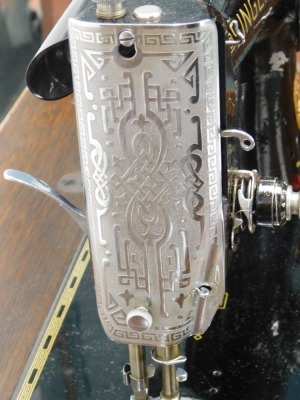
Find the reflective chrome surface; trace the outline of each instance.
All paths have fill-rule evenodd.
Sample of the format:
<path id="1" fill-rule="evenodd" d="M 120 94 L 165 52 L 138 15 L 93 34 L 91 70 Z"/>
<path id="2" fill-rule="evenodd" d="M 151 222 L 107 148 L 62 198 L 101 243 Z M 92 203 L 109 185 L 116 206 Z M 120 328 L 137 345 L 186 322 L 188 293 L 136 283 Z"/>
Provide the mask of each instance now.
<path id="1" fill-rule="evenodd" d="M 224 251 L 221 181 L 221 158 L 219 125 L 218 50 L 217 28 L 212 20 L 200 18 L 206 16 L 203 7 L 191 0 L 191 8 L 184 12 L 180 24 L 130 22 L 130 12 L 125 17 L 126 24 L 89 22 L 90 14 L 70 20 L 70 41 L 78 130 L 87 206 L 98 309 L 104 328 L 109 337 L 119 342 L 159 346 L 176 344 L 195 332 L 204 332 L 208 327 L 224 295 Z M 134 316 L 138 328 L 128 323 L 127 314 L 136 311 L 143 307 L 151 316 L 151 323 L 141 316 Z M 172 3 L 162 2 L 161 7 L 164 11 L 163 21 L 174 20 Z M 135 39 L 129 47 L 119 43 L 121 34 L 131 31 Z M 199 23 L 181 23 L 189 17 L 195 22 L 197 16 L 190 13 L 197 5 Z M 209 287 L 209 296 L 200 296 L 199 287 Z"/>

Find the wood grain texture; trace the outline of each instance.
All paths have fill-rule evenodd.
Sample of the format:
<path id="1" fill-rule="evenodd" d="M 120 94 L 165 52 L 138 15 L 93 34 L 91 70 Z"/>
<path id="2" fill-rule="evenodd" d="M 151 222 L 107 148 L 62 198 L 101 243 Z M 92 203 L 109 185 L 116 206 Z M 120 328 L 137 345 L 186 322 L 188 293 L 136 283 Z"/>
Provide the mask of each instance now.
<path id="1" fill-rule="evenodd" d="M 0 127 L 0 245 L 0 398 L 5 400 L 10 398 L 41 328 L 82 237 L 82 233 L 78 227 L 62 209 L 40 193 L 12 182 L 4 181 L 3 171 L 8 168 L 20 169 L 37 176 L 53 186 L 63 175 L 80 170 L 72 96 L 56 102 L 45 102 L 34 98 L 26 89 Z M 67 197 L 81 207 L 83 202 L 82 195 L 78 194 Z"/>
<path id="2" fill-rule="evenodd" d="M 59 0 L 61 1 L 53 0 L 41 0 L 42 10 L 43 14 L 42 25 L 42 37 L 45 39 L 52 29 L 55 24 L 66 9 L 69 5 L 71 1 L 72 0 Z"/>

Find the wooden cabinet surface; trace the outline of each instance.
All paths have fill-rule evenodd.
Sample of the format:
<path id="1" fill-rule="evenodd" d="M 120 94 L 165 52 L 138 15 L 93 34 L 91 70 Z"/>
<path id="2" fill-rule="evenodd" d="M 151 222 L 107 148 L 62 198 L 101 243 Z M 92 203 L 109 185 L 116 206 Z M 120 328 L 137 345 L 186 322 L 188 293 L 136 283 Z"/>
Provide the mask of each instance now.
<path id="1" fill-rule="evenodd" d="M 63 176 L 80 170 L 72 96 L 55 102 L 44 102 L 33 97 L 26 88 L 0 127 L 0 256 L 0 398 L 5 400 L 10 398 L 43 324 L 80 242 L 83 233 L 64 211 L 50 199 L 29 188 L 4 180 L 3 171 L 8 168 L 20 169 L 39 177 L 53 186 Z M 67 195 L 70 200 L 81 206 L 83 202 L 82 193 Z"/>

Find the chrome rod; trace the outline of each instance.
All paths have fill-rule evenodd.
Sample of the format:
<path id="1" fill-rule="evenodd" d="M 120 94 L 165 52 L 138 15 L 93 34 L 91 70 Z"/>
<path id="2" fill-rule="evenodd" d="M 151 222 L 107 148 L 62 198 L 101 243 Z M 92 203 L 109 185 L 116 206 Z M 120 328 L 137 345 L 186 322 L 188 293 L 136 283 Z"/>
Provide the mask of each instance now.
<path id="1" fill-rule="evenodd" d="M 129 344 L 129 356 L 131 372 L 130 373 L 130 382 L 134 395 L 130 398 L 133 400 L 149 400 L 148 393 L 148 375 L 146 363 L 145 347 L 138 345 L 133 345 Z"/>
<path id="2" fill-rule="evenodd" d="M 160 361 L 162 369 L 162 383 L 161 400 L 180 400 L 180 395 L 178 381 L 176 377 L 176 370 L 177 360 L 181 358 L 180 346 L 177 344 L 173 345 L 167 346 L 160 346 L 156 347 L 155 352 L 156 358 Z"/>

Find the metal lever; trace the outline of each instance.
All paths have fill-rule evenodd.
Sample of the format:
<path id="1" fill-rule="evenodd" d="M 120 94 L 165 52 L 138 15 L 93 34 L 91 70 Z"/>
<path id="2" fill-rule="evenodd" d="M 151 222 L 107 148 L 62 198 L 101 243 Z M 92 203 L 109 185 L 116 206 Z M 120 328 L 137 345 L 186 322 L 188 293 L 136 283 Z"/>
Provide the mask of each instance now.
<path id="1" fill-rule="evenodd" d="M 16 182 L 29 187 L 38 191 L 46 195 L 51 198 L 65 210 L 79 226 L 83 231 L 83 232 L 87 233 L 87 225 L 85 212 L 75 206 L 68 200 L 62 195 L 50 186 L 38 178 L 33 176 L 32 175 L 22 171 L 12 169 L 8 169 L 4 171 L 4 179 L 11 181 Z"/>

